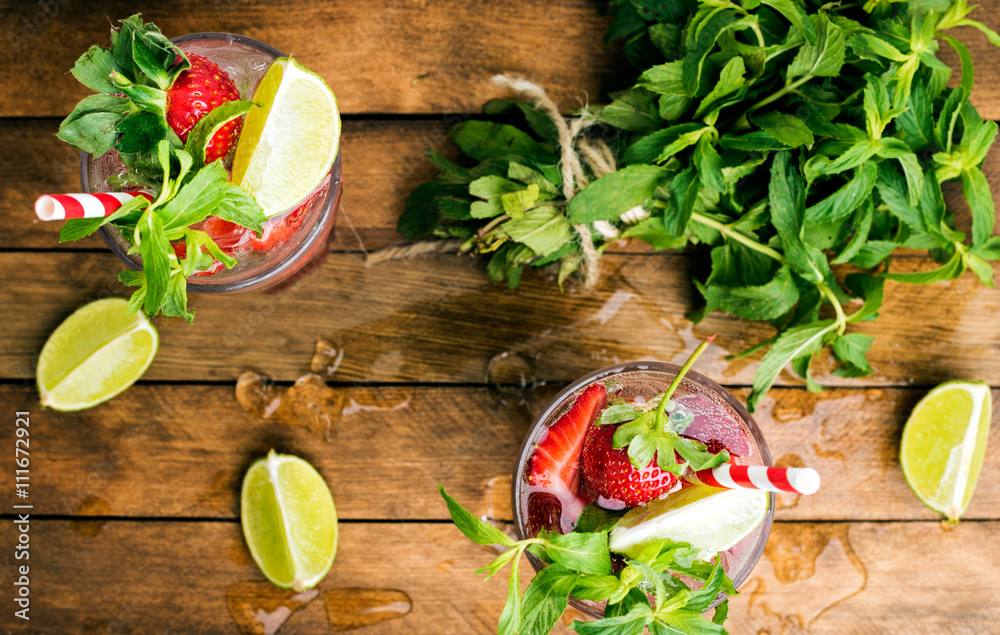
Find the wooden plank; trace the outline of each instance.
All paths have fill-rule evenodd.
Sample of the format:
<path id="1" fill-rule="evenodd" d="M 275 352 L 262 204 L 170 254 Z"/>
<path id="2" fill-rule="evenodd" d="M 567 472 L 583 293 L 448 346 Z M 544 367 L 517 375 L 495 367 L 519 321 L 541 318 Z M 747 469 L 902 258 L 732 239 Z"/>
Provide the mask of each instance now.
<path id="1" fill-rule="evenodd" d="M 574 109 L 586 93 L 596 103 L 608 90 L 619 87 L 614 57 L 603 49 L 602 38 L 609 20 L 596 16 L 596 3 L 578 0 L 555 3 L 533 0 L 514 5 L 486 0 L 419 3 L 364 1 L 330 6 L 319 2 L 299 3 L 293 12 L 275 0 L 252 2 L 228 0 L 208 4 L 187 0 L 178 3 L 152 2 L 143 7 L 144 17 L 157 23 L 168 36 L 201 31 L 236 32 L 256 38 L 295 55 L 332 85 L 344 112 L 415 113 L 476 112 L 487 98 L 502 94 L 488 82 L 498 72 L 516 72 L 542 84 L 565 110 Z M 6 0 L 0 6 L 5 43 L 0 50 L 0 63 L 14 82 L 0 98 L 0 117 L 64 116 L 87 91 L 67 73 L 76 59 L 92 44 L 107 45 L 109 23 L 134 13 L 134 7 L 124 2 L 27 4 Z M 950 32 L 965 41 L 975 62 L 977 81 L 972 100 L 986 118 L 999 119 L 997 52 L 977 30 L 964 28 Z M 995 29 L 1000 29 L 996 0 L 988 0 L 973 16 Z M 951 49 L 943 44 L 940 55 L 956 69 L 960 65 Z"/>
<path id="2" fill-rule="evenodd" d="M 469 543 L 453 526 L 442 524 L 342 524 L 339 553 L 330 573 L 319 586 L 319 594 L 306 594 L 291 602 L 292 593 L 279 591 L 265 581 L 251 560 L 236 523 L 36 521 L 31 525 L 31 623 L 13 618 L 12 609 L 0 614 L 0 626 L 15 632 L 46 634 L 113 632 L 219 634 L 264 632 L 263 623 L 289 614 L 280 635 L 332 633 L 325 605 L 329 602 L 343 612 L 350 599 L 361 599 L 356 588 L 396 591 L 380 594 L 393 602 L 374 603 L 379 617 L 393 617 L 365 628 L 367 634 L 493 633 L 506 595 L 504 575 L 485 583 L 472 572 L 493 557 L 491 550 Z M 972 522 L 946 532 L 935 523 L 791 523 L 775 525 L 768 548 L 739 597 L 734 598 L 727 627 L 733 635 L 791 632 L 826 634 L 913 633 L 919 635 L 993 632 L 1000 610 L 996 598 L 1000 590 L 1000 522 Z M 531 569 L 522 562 L 522 589 Z M 4 546 L 7 554 L 13 532 L 5 533 Z M 553 632 L 568 633 L 562 624 Z M 245 628 L 238 628 L 234 612 Z"/>
<path id="3" fill-rule="evenodd" d="M 478 111 L 485 99 L 504 94 L 489 83 L 494 73 L 515 72 L 541 82 L 567 110 L 574 109 L 585 93 L 598 96 L 604 79 L 612 77 L 612 56 L 603 50 L 602 37 L 609 20 L 598 16 L 596 3 L 579 1 L 552 3 L 541 0 L 509 4 L 481 0 L 419 3 L 370 0 L 348 3 L 301 2 L 291 12 L 283 2 L 230 0 L 208 3 L 186 0 L 182 2 L 149 2 L 142 7 L 143 18 L 155 22 L 168 37 L 197 32 L 232 32 L 254 37 L 292 55 L 328 80 L 344 113 L 445 113 Z M 5 0 L 0 7 L 5 42 L 0 52 L 0 64 L 16 82 L 0 98 L 0 116 L 64 116 L 87 91 L 68 72 L 77 58 L 93 44 L 107 46 L 110 24 L 135 13 L 135 6 L 118 0 L 96 3 L 51 3 L 52 15 L 45 15 L 42 5 Z M 39 25 L 32 37 L 31 21 Z"/>
<path id="4" fill-rule="evenodd" d="M 39 514 L 97 516 L 238 518 L 240 483 L 248 465 L 272 448 L 305 457 L 319 469 L 331 487 L 342 519 L 444 519 L 448 517 L 437 491 L 439 483 L 478 515 L 511 521 L 510 484 L 523 434 L 555 389 L 528 391 L 457 387 L 336 387 L 323 390 L 321 384 L 305 381 L 290 392 L 276 386 L 257 400 L 261 409 L 271 406 L 268 418 L 242 410 L 231 386 L 137 386 L 105 405 L 79 413 L 60 413 L 36 408 L 33 388 L 0 385 L 0 401 L 19 410 L 31 410 L 31 502 Z M 926 391 L 910 389 L 837 389 L 818 394 L 787 388 L 773 390 L 756 416 L 777 465 L 816 467 L 824 478 L 821 493 L 811 497 L 780 495 L 777 507 L 780 520 L 932 520 L 938 517 L 919 502 L 902 478 L 897 459 L 900 431 L 911 408 Z M 1000 461 L 987 460 L 967 519 L 1000 519 L 1000 490 L 989 485 L 1000 480 Z M 0 490 L 13 490 L 13 471 L 1 471 Z M 993 416 L 993 438 L 1000 434 L 1000 414 Z M 13 431 L 9 426 L 0 436 L 13 446 Z M 737 398 L 746 399 L 746 389 L 736 391 Z"/>
<path id="5" fill-rule="evenodd" d="M 151 380 L 233 380 L 247 368 L 290 382 L 309 370 L 318 344 L 340 358 L 333 377 L 339 381 L 483 383 L 487 378 L 504 383 L 570 381 L 595 368 L 626 360 L 647 359 L 682 362 L 700 339 L 716 332 L 720 336 L 698 363 L 703 372 L 728 385 L 750 385 L 759 358 L 729 360 L 725 358 L 771 336 L 773 327 L 716 313 L 695 326 L 683 316 L 701 304 L 689 279 L 700 261 L 679 255 L 611 255 L 602 260 L 603 281 L 592 295 L 575 290 L 560 295 L 551 277 L 533 273 L 514 291 L 489 285 L 479 263 L 448 254 L 366 268 L 359 254 L 332 254 L 317 271 L 284 293 L 276 295 L 195 296 L 190 305 L 199 313 L 192 327 L 181 320 L 158 319 L 163 346 L 145 378 Z M 995 328 L 1000 295 L 968 274 L 958 280 L 930 286 L 889 283 L 879 320 L 850 327 L 877 337 L 869 356 L 876 374 L 863 379 L 844 379 L 831 375 L 832 360 L 820 359 L 815 372 L 819 381 L 841 386 L 930 385 L 957 377 L 980 378 L 1000 386 L 1000 335 Z M 115 280 L 120 264 L 110 253 L 28 253 L 0 253 L 4 281 L 0 294 L 0 378 L 33 378 L 34 361 L 49 333 L 79 305 L 97 297 L 126 292 Z M 926 269 L 933 265 L 923 258 L 896 258 L 894 271 Z M 783 374 L 778 383 L 801 385 L 801 381 Z M 331 360 L 319 359 L 320 369 L 333 365 Z"/>
<path id="6" fill-rule="evenodd" d="M 333 247 L 334 251 L 376 250 L 404 242 L 394 229 L 406 199 L 416 186 L 432 178 L 434 170 L 425 157 L 424 148 L 431 148 L 453 158 L 460 154 L 448 135 L 450 121 L 370 121 L 348 120 L 344 126 L 344 189 Z M 79 153 L 53 137 L 59 122 L 49 119 L 35 120 L 0 120 L 0 147 L 33 148 L 31 153 L 7 153 L 0 157 L 0 172 L 8 176 L 0 184 L 0 248 L 73 249 L 105 247 L 97 236 L 63 245 L 58 243 L 59 222 L 43 223 L 36 220 L 32 211 L 34 200 L 41 194 L 79 191 Z M 970 221 L 958 182 L 946 183 L 945 193 L 949 209 L 957 211 L 959 226 L 968 232 Z M 994 148 L 985 161 L 984 170 L 992 189 L 1000 199 L 1000 149 Z M 649 251 L 641 241 L 628 245 L 621 243 L 609 247 L 608 252 Z"/>

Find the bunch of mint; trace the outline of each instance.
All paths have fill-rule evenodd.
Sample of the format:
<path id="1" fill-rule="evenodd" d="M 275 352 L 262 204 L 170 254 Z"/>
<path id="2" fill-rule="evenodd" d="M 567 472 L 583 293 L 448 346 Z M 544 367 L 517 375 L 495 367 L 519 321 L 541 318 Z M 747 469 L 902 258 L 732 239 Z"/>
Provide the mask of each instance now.
<path id="1" fill-rule="evenodd" d="M 615 0 L 607 7 L 613 18 L 606 40 L 623 40 L 625 54 L 638 71 L 634 87 L 614 95 L 611 104 L 588 112 L 606 126 L 598 130 L 616 161 L 617 170 L 592 182 L 568 202 L 562 196 L 557 129 L 543 112 L 522 101 L 494 100 L 485 105 L 487 115 L 519 108 L 523 124 L 471 120 L 454 126 L 451 137 L 477 165 L 464 168 L 428 151 L 440 174 L 412 192 L 397 228 L 408 239 L 434 236 L 464 239 L 463 250 L 489 254 L 489 279 L 517 286 L 523 268 L 558 264 L 560 285 L 584 260 L 576 225 L 587 225 L 599 252 L 613 237 L 638 237 L 659 250 L 704 245 L 711 249 L 711 270 L 694 281 L 705 301 L 695 320 L 716 309 L 774 325 L 778 334 L 742 354 L 770 347 L 756 373 L 748 405 L 752 412 L 788 361 L 812 390 L 821 390 L 810 376 L 810 362 L 828 345 L 841 364 L 834 373 L 855 378 L 873 372 L 866 358 L 873 337 L 847 331 L 850 324 L 877 318 L 886 280 L 924 284 L 955 278 L 970 268 L 985 284 L 992 285 L 992 260 L 1000 259 L 1000 238 L 993 236 L 994 202 L 980 167 L 997 134 L 997 124 L 983 120 L 969 100 L 973 82 L 972 59 L 966 47 L 946 31 L 959 26 L 977 27 L 997 46 L 1000 35 L 970 18 L 966 0 L 868 0 L 864 5 L 803 0 L 668 0 Z M 955 228 L 953 214 L 946 210 L 940 184 L 959 179 L 972 216 L 971 239 Z M 900 248 L 926 250 L 942 266 L 920 273 L 892 273 L 890 256 Z M 947 89 L 952 72 L 935 54 L 943 43 L 956 51 L 962 66 L 959 86 Z M 837 280 L 830 266 L 847 264 L 860 271 Z M 844 308 L 854 298 L 863 302 L 852 314 Z"/>
<path id="2" fill-rule="evenodd" d="M 507 601 L 499 619 L 498 635 L 548 635 L 565 610 L 569 599 L 606 603 L 604 618 L 589 622 L 574 621 L 569 627 L 581 635 L 635 635 L 647 632 L 656 635 L 683 633 L 690 635 L 725 635 L 724 623 L 728 615 L 728 598 L 717 606 L 711 619 L 703 615 L 721 594 L 729 597 L 737 593 L 719 561 L 714 564 L 697 559 L 698 550 L 686 543 L 661 540 L 646 545 L 617 570 L 613 567 L 608 546 L 608 533 L 620 517 L 593 505 L 587 506 L 573 533 L 560 534 L 543 530 L 537 537 L 516 541 L 491 525 L 477 518 L 446 493 L 442 485 L 440 492 L 447 505 L 453 521 L 466 537 L 478 544 L 509 548 L 476 573 L 487 573 L 487 580 L 507 565 L 511 566 Z M 519 562 L 526 551 L 547 565 L 535 575 L 522 596 L 519 585 Z M 699 583 L 694 590 L 678 576 Z"/>

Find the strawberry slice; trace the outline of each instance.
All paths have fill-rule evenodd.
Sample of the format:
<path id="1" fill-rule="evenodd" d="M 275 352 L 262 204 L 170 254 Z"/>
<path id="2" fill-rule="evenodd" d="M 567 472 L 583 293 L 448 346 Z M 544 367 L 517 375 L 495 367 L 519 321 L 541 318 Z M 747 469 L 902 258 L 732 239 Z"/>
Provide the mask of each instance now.
<path id="1" fill-rule="evenodd" d="M 564 415 L 548 428 L 547 433 L 536 446 L 529 460 L 528 484 L 554 496 L 559 502 L 561 511 L 560 528 L 565 533 L 570 532 L 587 500 L 579 495 L 580 475 L 580 459 L 585 437 L 607 402 L 607 391 L 602 384 L 594 384 L 587 388 Z"/>

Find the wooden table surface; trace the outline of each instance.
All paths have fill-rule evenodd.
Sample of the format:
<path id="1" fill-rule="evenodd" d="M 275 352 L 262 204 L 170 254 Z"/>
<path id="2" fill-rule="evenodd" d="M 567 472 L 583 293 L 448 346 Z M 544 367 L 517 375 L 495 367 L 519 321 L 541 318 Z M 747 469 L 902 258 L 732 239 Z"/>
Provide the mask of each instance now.
<path id="1" fill-rule="evenodd" d="M 537 411 L 562 383 L 609 363 L 636 359 L 683 360 L 702 336 L 720 333 L 698 368 L 744 398 L 760 357 L 728 362 L 725 356 L 771 335 L 770 327 L 716 314 L 695 327 L 683 315 L 699 304 L 689 277 L 699 261 L 690 254 L 654 254 L 635 246 L 616 246 L 602 262 L 603 282 L 593 294 L 560 294 L 545 275 L 529 275 L 516 292 L 488 285 L 480 263 L 450 254 L 365 268 L 364 253 L 398 242 L 393 226 L 408 192 L 433 174 L 421 152 L 426 146 L 454 155 L 446 130 L 499 92 L 488 81 L 498 71 L 515 71 L 542 83 L 566 110 L 604 98 L 623 62 L 600 44 L 607 23 L 590 0 L 278 2 L 274 0 L 149 1 L 140 9 L 170 36 L 199 31 L 241 32 L 293 54 L 328 80 L 344 109 L 344 196 L 333 251 L 320 269 L 282 295 L 194 296 L 195 325 L 159 317 L 160 354 L 141 382 L 113 401 L 79 414 L 42 410 L 33 383 L 35 360 L 48 334 L 79 305 L 102 296 L 128 294 L 114 279 L 120 263 L 96 238 L 60 246 L 56 227 L 35 222 L 30 208 L 37 194 L 78 190 L 78 155 L 53 137 L 59 121 L 86 91 L 66 72 L 86 46 L 105 42 L 108 24 L 139 10 L 129 2 L 64 0 L 2 2 L 0 118 L 0 400 L 3 404 L 0 521 L 0 631 L 43 633 L 248 633 L 317 634 L 360 627 L 357 633 L 493 633 L 505 597 L 504 580 L 483 581 L 472 572 L 491 558 L 491 550 L 468 543 L 450 523 L 436 489 L 439 482 L 475 512 L 510 525 L 509 479 L 521 437 Z M 898 437 L 908 412 L 929 387 L 952 378 L 982 379 L 1000 387 L 1000 294 L 966 277 L 928 287 L 888 283 L 882 317 L 857 329 L 877 336 L 870 357 L 876 373 L 860 380 L 835 377 L 826 359 L 815 374 L 832 389 L 813 395 L 786 371 L 756 415 L 778 464 L 815 466 L 824 476 L 823 491 L 811 498 L 781 496 L 766 552 L 729 612 L 731 634 L 858 633 L 999 633 L 1000 625 L 1000 460 L 989 452 L 976 496 L 962 524 L 948 530 L 911 494 L 898 469 Z M 332 570 L 315 592 L 297 596 L 271 588 L 253 564 L 239 530 L 239 485 L 248 465 L 272 448 L 301 455 L 315 465 L 331 487 L 340 517 L 340 548 Z M 14 547 L 14 411 L 31 412 L 30 623 L 13 617 Z M 961 32 L 977 60 L 974 101 L 986 118 L 1000 119 L 1000 56 L 978 32 Z M 1000 29 L 1000 0 L 986 0 L 976 17 Z M 932 267 L 926 256 L 898 256 L 897 271 Z M 1000 192 L 1000 150 L 984 166 L 995 192 Z M 261 407 L 278 395 L 283 405 L 268 418 Z M 994 446 L 1000 442 L 1000 414 L 993 415 Z"/>

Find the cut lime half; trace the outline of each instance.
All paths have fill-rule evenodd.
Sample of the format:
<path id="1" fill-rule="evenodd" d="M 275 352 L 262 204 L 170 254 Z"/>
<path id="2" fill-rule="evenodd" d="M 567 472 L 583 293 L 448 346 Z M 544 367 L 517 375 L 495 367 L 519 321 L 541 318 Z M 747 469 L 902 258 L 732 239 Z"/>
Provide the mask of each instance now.
<path id="1" fill-rule="evenodd" d="M 158 348 L 158 333 L 146 316 L 139 312 L 128 316 L 128 302 L 120 298 L 108 298 L 87 304 L 72 314 L 51 334 L 40 354 L 36 370 L 36 380 L 42 405 L 61 411 L 75 411 L 91 407 L 115 397 L 141 377 L 153 360 Z"/>
<path id="2" fill-rule="evenodd" d="M 667 539 L 687 543 L 700 550 L 699 559 L 706 559 L 735 545 L 759 526 L 766 516 L 769 498 L 765 491 L 745 489 L 723 489 L 700 485 L 692 485 L 663 499 L 652 501 L 648 505 L 629 510 L 610 534 L 609 547 L 612 551 L 629 555 L 633 549 L 657 540 Z"/>
<path id="3" fill-rule="evenodd" d="M 236 148 L 232 171 L 232 181 L 257 199 L 267 217 L 289 211 L 303 202 L 322 183 L 337 157 L 339 147 L 341 124 L 335 96 L 323 79 L 291 58 L 279 58 L 273 62 L 259 84 L 253 97 L 254 105 L 246 116 Z"/>
<path id="4" fill-rule="evenodd" d="M 933 389 L 915 406 L 904 428 L 900 449 L 900 462 L 905 479 L 919 499 L 930 508 L 943 515 L 950 522 L 957 522 L 969 505 L 984 460 L 991 417 L 992 405 L 990 387 L 984 382 L 953 381 L 945 383 Z"/>
<path id="5" fill-rule="evenodd" d="M 333 498 L 323 478 L 309 463 L 298 457 L 275 453 L 272 449 L 266 457 L 253 463 L 244 477 L 241 498 L 241 522 L 244 535 L 252 556 L 263 574 L 278 587 L 301 591 L 317 585 L 330 569 L 336 553 L 338 538 L 338 524 Z"/>

